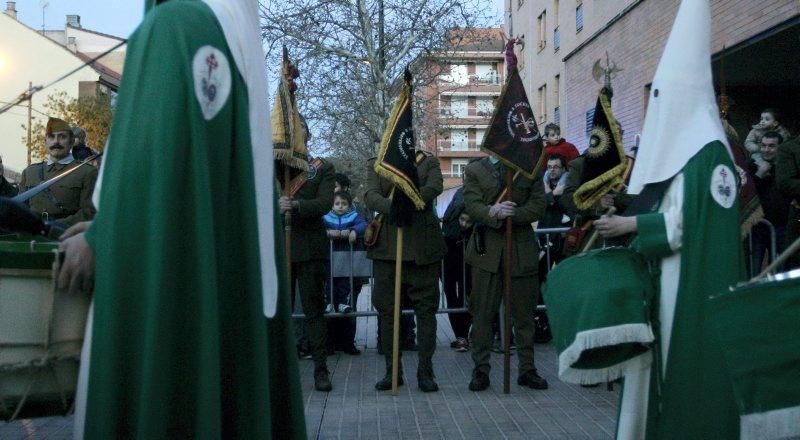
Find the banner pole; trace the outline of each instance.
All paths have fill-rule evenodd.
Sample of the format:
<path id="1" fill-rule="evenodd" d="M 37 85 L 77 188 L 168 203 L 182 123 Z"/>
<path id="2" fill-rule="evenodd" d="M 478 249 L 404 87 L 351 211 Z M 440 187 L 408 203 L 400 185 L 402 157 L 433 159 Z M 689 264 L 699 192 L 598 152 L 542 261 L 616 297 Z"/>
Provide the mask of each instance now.
<path id="1" fill-rule="evenodd" d="M 512 307 L 511 290 L 511 268 L 512 260 L 511 256 L 512 248 L 512 217 L 506 217 L 506 226 L 504 258 L 504 324 L 504 355 L 503 390 L 504 394 L 510 394 L 510 351 L 511 329 L 511 311 Z M 506 171 L 507 190 L 506 201 L 512 201 L 513 172 L 509 167 Z"/>
<path id="2" fill-rule="evenodd" d="M 394 296 L 394 309 L 392 349 L 392 395 L 397 397 L 398 393 L 399 352 L 400 321 L 401 291 L 402 261 L 403 251 L 403 227 L 398 225 L 397 229 L 396 250 Z"/>
<path id="3" fill-rule="evenodd" d="M 288 210 L 284 215 L 285 251 L 286 258 L 287 284 L 289 292 L 290 301 L 294 296 L 294 291 L 292 291 L 292 270 L 291 251 L 292 211 Z M 289 197 L 289 187 L 291 179 L 290 176 L 290 170 L 288 165 L 284 163 L 284 195 Z"/>

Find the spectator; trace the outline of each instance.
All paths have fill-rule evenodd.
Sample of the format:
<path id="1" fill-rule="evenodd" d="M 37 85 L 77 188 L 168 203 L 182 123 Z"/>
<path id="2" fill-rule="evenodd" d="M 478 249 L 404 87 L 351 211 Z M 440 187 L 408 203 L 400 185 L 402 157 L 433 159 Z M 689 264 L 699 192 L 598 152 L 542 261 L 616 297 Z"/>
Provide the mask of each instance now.
<path id="1" fill-rule="evenodd" d="M 331 211 L 323 217 L 327 232 L 327 237 L 333 241 L 333 251 L 350 251 L 350 245 L 355 245 L 358 238 L 363 238 L 367 223 L 353 208 L 352 197 L 348 192 L 340 191 L 334 194 L 334 202 Z M 353 305 L 357 300 L 357 296 L 361 289 L 361 281 L 353 278 L 353 288 L 351 292 L 351 277 L 334 277 L 331 288 L 333 292 L 332 308 L 340 313 L 352 313 L 351 298 Z M 349 331 L 350 321 L 343 326 L 338 322 L 329 322 L 329 330 L 334 348 L 338 348 L 347 353 L 353 355 L 361 354 L 354 344 L 355 322 L 352 322 L 353 332 Z M 336 338 L 342 333 L 343 338 Z M 355 299 L 350 297 L 355 295 Z"/>
<path id="2" fill-rule="evenodd" d="M 86 139 L 86 132 L 81 128 L 77 126 L 72 128 L 72 132 L 74 139 L 72 149 L 72 154 L 75 159 L 79 161 L 83 161 L 95 153 L 92 149 L 87 146 Z"/>
<path id="3" fill-rule="evenodd" d="M 2 158 L 0 155 L 0 196 L 5 197 L 13 197 L 17 195 L 19 190 L 18 187 L 7 180 L 4 175 L 4 168 Z"/>
<path id="4" fill-rule="evenodd" d="M 744 145 L 746 149 L 754 158 L 758 159 L 762 156 L 760 152 L 761 146 L 761 139 L 767 131 L 773 131 L 778 133 L 784 140 L 788 140 L 790 136 L 789 131 L 779 123 L 779 113 L 774 108 L 766 108 L 761 113 L 761 118 L 759 123 L 753 126 L 746 139 Z"/>
<path id="5" fill-rule="evenodd" d="M 44 220 L 54 221 L 66 226 L 93 219 L 96 211 L 91 199 L 98 173 L 95 167 L 87 164 L 57 182 L 28 201 L 31 211 L 42 216 Z M 23 171 L 19 187 L 21 191 L 25 191 L 45 181 L 79 165 L 70 152 L 73 144 L 73 135 L 70 127 L 64 120 L 50 117 L 47 124 L 45 142 L 49 155 L 46 161 L 30 165 Z"/>
<path id="6" fill-rule="evenodd" d="M 443 262 L 442 284 L 447 301 L 447 307 L 452 309 L 464 307 L 471 288 L 471 274 L 470 267 L 464 263 L 464 248 L 471 235 L 473 223 L 470 217 L 464 210 L 463 185 L 455 193 L 443 216 L 443 234 L 447 250 Z M 460 352 L 465 352 L 469 349 L 468 336 L 471 320 L 471 316 L 468 312 L 449 313 L 448 317 L 456 339 L 451 342 L 451 347 Z"/>
<path id="7" fill-rule="evenodd" d="M 566 216 L 564 211 L 560 205 L 559 201 L 565 189 L 569 173 L 566 169 L 567 165 L 565 157 L 556 153 L 547 157 L 547 167 L 543 177 L 547 204 L 545 215 L 539 223 L 539 227 L 548 228 L 560 227 L 569 223 L 570 219 Z"/>
<path id="8" fill-rule="evenodd" d="M 787 244 L 792 243 L 800 237 L 800 136 L 780 145 L 777 150 L 775 178 L 778 189 L 786 200 L 792 201 L 789 210 L 787 225 Z M 787 265 L 787 269 L 791 269 L 800 267 L 800 254 L 796 253 L 789 261 Z"/>
<path id="9" fill-rule="evenodd" d="M 579 153 L 576 147 L 561 137 L 560 127 L 553 123 L 551 123 L 545 126 L 545 139 L 546 143 L 544 149 L 542 157 L 546 158 L 553 154 L 559 154 L 564 157 L 566 162 L 570 162 L 579 156 Z"/>
<path id="10" fill-rule="evenodd" d="M 769 131 L 763 134 L 761 141 L 760 157 L 751 159 L 749 166 L 764 213 L 764 218 L 770 222 L 775 229 L 776 246 L 775 253 L 780 253 L 786 246 L 786 234 L 789 206 L 789 201 L 778 190 L 775 179 L 775 161 L 777 150 L 777 146 L 783 142 L 782 136 L 774 131 Z M 754 274 L 760 272 L 762 265 L 765 251 L 771 249 L 771 242 L 769 229 L 764 224 L 756 224 L 752 230 L 751 269 Z"/>

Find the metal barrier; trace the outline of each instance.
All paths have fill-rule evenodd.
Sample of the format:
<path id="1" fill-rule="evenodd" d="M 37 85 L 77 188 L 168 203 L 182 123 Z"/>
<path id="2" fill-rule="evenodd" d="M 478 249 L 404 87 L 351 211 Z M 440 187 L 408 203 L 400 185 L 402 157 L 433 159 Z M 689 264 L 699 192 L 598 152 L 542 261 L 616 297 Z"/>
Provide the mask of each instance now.
<path id="1" fill-rule="evenodd" d="M 371 272 L 371 263 L 369 275 L 364 276 L 360 273 L 354 273 L 354 263 L 362 257 L 355 254 L 361 252 L 365 253 L 367 251 L 355 250 L 351 243 L 347 251 L 334 251 L 334 240 L 329 240 L 329 267 L 326 294 L 330 304 L 334 304 L 333 297 L 333 277 L 348 277 L 350 286 L 350 306 L 354 312 L 348 313 L 341 313 L 336 311 L 325 313 L 326 317 L 334 318 L 339 317 L 367 317 L 379 315 L 370 302 L 367 310 L 357 310 L 356 298 L 354 292 L 356 278 L 368 278 L 371 292 L 374 285 L 374 278 Z M 440 307 L 436 313 L 440 314 L 461 313 L 469 313 L 469 295 L 464 295 L 464 307 L 446 308 L 447 301 L 444 290 L 445 276 L 444 258 L 441 262 L 439 283 L 440 291 Z M 560 228 L 541 228 L 534 231 L 538 238 L 544 235 L 545 243 L 543 247 L 547 264 L 548 272 L 552 266 L 552 260 L 551 249 L 553 245 L 551 235 L 565 233 L 571 228 L 564 227 Z M 466 263 L 462 257 L 462 279 L 458 289 L 466 285 Z M 402 309 L 401 313 L 405 315 L 414 315 L 414 309 Z M 350 267 L 350 273 L 342 274 L 337 270 L 343 267 Z M 293 313 L 292 318 L 304 318 L 304 313 Z M 536 310 L 546 310 L 546 305 L 538 305 Z M 466 243 L 462 243 L 462 256 L 465 251 Z M 347 261 L 344 264 L 336 259 Z"/>
<path id="2" fill-rule="evenodd" d="M 774 225 L 769 221 L 765 219 L 760 219 L 751 226 L 748 235 L 748 251 L 746 254 L 748 266 L 750 267 L 750 277 L 753 277 L 757 275 L 761 272 L 761 266 L 755 267 L 753 259 L 753 231 L 756 226 L 763 225 L 767 227 L 770 235 L 770 248 L 768 264 L 775 261 L 777 253 L 777 234 Z M 770 274 L 774 275 L 775 271 L 773 270 Z"/>

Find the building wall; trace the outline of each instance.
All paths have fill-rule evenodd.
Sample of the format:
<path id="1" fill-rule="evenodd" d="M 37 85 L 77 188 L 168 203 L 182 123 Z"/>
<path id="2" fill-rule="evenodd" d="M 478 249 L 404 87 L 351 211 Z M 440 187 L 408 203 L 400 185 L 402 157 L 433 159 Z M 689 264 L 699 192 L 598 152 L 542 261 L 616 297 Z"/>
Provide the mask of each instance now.
<path id="1" fill-rule="evenodd" d="M 623 141 L 629 149 L 634 145 L 634 138 L 641 130 L 644 118 L 647 92 L 644 88 L 651 82 L 661 56 L 679 5 L 678 0 L 642 0 L 618 20 L 579 50 L 566 56 L 564 82 L 566 124 L 562 124 L 566 137 L 582 150 L 586 148 L 586 111 L 594 107 L 598 85 L 591 77 L 592 66 L 597 59 L 605 57 L 605 52 L 622 70 L 613 81 L 615 95 L 612 103 L 614 113 L 624 130 Z M 800 14 L 800 3 L 796 0 L 762 0 L 755 9 L 752 1 L 744 0 L 711 0 L 712 28 L 711 48 L 712 54 L 733 46 Z"/>
<path id="2" fill-rule="evenodd" d="M 14 99 L 27 89 L 29 81 L 36 85 L 44 85 L 65 73 L 82 65 L 82 61 L 64 47 L 52 41 L 5 14 L 0 14 L 0 97 L 1 105 Z M 0 115 L 0 131 L 2 138 L 0 148 L 5 168 L 12 172 L 19 172 L 27 166 L 27 148 L 22 139 L 27 136 L 27 131 L 21 127 L 27 124 L 27 102 Z M 48 95 L 64 90 L 70 97 L 77 97 L 79 92 L 79 83 L 83 81 L 98 82 L 98 75 L 93 69 L 86 67 L 54 86 L 34 95 L 32 101 L 33 117 L 39 120 L 46 120 L 46 116 L 36 111 L 45 112 L 43 105 Z M 43 133 L 33 133 L 33 136 L 43 136 Z"/>
<path id="3" fill-rule="evenodd" d="M 589 38 L 606 23 L 636 0 L 508 0 L 506 4 L 506 27 L 514 37 L 523 37 L 524 45 L 516 47 L 521 77 L 538 122 L 541 127 L 551 122 L 564 123 L 565 79 L 563 57 Z M 583 8 L 583 26 L 578 30 L 576 18 L 578 4 Z M 560 41 L 556 48 L 554 34 L 557 27 Z M 560 121 L 556 121 L 556 106 L 561 114 Z M 591 69 L 586 73 L 591 75 Z"/>

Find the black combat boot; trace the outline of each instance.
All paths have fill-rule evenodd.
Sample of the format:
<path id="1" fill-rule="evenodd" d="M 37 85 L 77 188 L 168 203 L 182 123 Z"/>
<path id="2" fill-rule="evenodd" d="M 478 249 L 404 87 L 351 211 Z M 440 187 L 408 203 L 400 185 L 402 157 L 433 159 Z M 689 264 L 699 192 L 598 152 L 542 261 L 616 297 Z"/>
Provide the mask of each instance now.
<path id="1" fill-rule="evenodd" d="M 325 365 L 315 368 L 314 377 L 315 390 L 319 391 L 328 392 L 332 390 L 332 384 L 329 378 L 329 371 Z"/>

